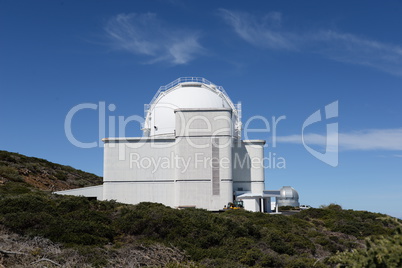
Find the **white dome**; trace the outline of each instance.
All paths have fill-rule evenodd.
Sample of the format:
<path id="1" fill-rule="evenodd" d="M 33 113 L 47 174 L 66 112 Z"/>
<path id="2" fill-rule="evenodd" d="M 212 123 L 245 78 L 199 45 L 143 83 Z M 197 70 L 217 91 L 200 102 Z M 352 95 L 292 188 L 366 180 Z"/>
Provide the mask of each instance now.
<path id="1" fill-rule="evenodd" d="M 167 86 L 161 87 L 147 108 L 146 113 L 144 127 L 143 128 L 145 135 L 154 136 L 169 136 L 174 135 L 175 127 L 175 117 L 174 110 L 182 108 L 197 108 L 201 109 L 222 108 L 229 108 L 233 110 L 237 120 L 238 118 L 238 111 L 233 104 L 223 89 L 202 78 L 179 78 Z"/>
<path id="2" fill-rule="evenodd" d="M 278 206 L 291 206 L 298 207 L 299 205 L 299 197 L 298 193 L 293 187 L 289 186 L 283 186 L 280 190 L 280 194 L 281 196 L 277 198 Z"/>

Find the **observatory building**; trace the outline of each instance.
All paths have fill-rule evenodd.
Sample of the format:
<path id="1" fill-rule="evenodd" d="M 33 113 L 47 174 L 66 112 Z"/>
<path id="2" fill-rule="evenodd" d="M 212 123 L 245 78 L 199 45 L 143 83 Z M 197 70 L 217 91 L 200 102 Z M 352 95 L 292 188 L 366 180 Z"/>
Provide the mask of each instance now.
<path id="1" fill-rule="evenodd" d="M 57 192 L 58 194 L 79 195 L 96 197 L 100 200 L 115 200 L 123 203 L 136 204 L 142 202 L 158 202 L 174 208 L 193 207 L 211 210 L 219 210 L 236 199 L 244 201 L 245 209 L 252 211 L 262 211 L 269 212 L 271 208 L 271 197 L 280 197 L 279 191 L 264 191 L 264 140 L 241 140 L 241 105 L 233 103 L 222 87 L 218 86 L 203 78 L 189 77 L 191 78 L 180 78 L 159 89 L 149 104 L 145 105 L 145 117 L 142 129 L 143 137 L 104 138 L 104 174 L 103 185 Z"/>

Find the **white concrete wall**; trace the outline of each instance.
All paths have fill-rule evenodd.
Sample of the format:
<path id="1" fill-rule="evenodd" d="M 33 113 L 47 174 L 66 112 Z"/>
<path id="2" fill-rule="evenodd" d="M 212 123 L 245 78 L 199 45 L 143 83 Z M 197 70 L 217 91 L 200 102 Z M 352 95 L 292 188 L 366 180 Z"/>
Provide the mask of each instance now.
<path id="1" fill-rule="evenodd" d="M 243 200 L 244 209 L 248 211 L 255 212 L 259 212 L 260 210 L 260 199 L 258 198 L 254 198 L 256 199 L 243 199 L 242 202 Z"/>
<path id="2" fill-rule="evenodd" d="M 105 200 L 116 200 L 119 202 L 131 204 L 137 204 L 141 202 L 150 202 L 161 203 L 168 206 L 172 207 L 176 207 L 175 198 L 175 187 L 174 182 L 110 182 L 108 183 L 104 183 L 104 192 Z"/>
<path id="3" fill-rule="evenodd" d="M 211 164 L 212 158 L 212 152 L 211 137 L 179 137 L 177 142 L 177 146 L 175 146 L 175 154 L 179 156 L 182 163 L 175 171 L 175 178 L 180 181 L 185 180 L 210 180 L 212 175 L 212 168 Z"/>
<path id="4" fill-rule="evenodd" d="M 120 202 L 135 204 L 146 201 L 153 202 L 162 203 L 169 206 L 175 206 L 175 190 L 174 186 L 175 176 L 175 171 L 174 150 L 176 145 L 174 139 L 146 139 L 135 138 L 124 140 L 116 140 L 110 139 L 105 141 L 104 154 L 104 177 L 103 198 L 106 200 L 116 200 Z"/>
<path id="5" fill-rule="evenodd" d="M 104 181 L 108 182 L 113 181 L 148 181 L 173 180 L 175 175 L 174 170 L 174 163 L 171 162 L 174 155 L 175 142 L 174 139 L 143 139 L 137 138 L 129 139 L 127 140 L 113 140 L 105 141 L 104 148 Z"/>
<path id="6" fill-rule="evenodd" d="M 232 111 L 229 109 L 222 109 L 179 109 L 175 110 L 176 129 L 175 132 L 177 137 L 208 136 L 233 136 L 233 130 Z"/>
<path id="7" fill-rule="evenodd" d="M 211 210 L 218 210 L 228 203 L 233 201 L 233 192 L 231 160 L 231 143 L 232 139 L 231 135 L 232 131 L 231 126 L 231 111 L 226 109 L 212 110 L 214 109 L 198 111 L 191 109 L 181 109 L 176 111 L 176 135 L 177 139 L 176 154 L 180 156 L 187 161 L 186 169 L 176 169 L 176 193 L 177 206 L 194 206 Z M 194 131 L 199 128 L 202 131 Z"/>
<path id="8" fill-rule="evenodd" d="M 257 194 L 261 194 L 265 188 L 264 178 L 263 155 L 264 154 L 263 147 L 266 141 L 260 140 L 253 140 L 251 141 L 235 141 L 233 144 L 232 158 L 233 168 L 233 186 L 235 191 L 249 191 Z"/>
<path id="9" fill-rule="evenodd" d="M 265 190 L 264 177 L 263 159 L 264 155 L 263 146 L 265 143 L 265 141 L 243 141 L 243 142 L 250 157 L 252 163 L 250 171 L 251 173 L 251 192 L 260 194 Z"/>
<path id="10" fill-rule="evenodd" d="M 223 208 L 229 202 L 233 202 L 232 193 L 232 182 L 221 182 L 220 188 L 220 195 L 212 195 L 212 186 L 211 181 L 181 181 L 176 183 L 177 201 L 177 207 L 182 206 L 194 206 L 197 208 L 202 208 L 215 211 Z"/>
<path id="11" fill-rule="evenodd" d="M 192 109 L 181 109 L 176 111 L 177 123 L 176 139 L 142 139 L 138 138 L 118 139 L 105 139 L 104 158 L 104 178 L 103 197 L 108 200 L 114 199 L 120 202 L 136 204 L 145 201 L 162 203 L 171 207 L 190 206 L 212 210 L 218 210 L 228 203 L 233 201 L 232 164 L 232 145 L 231 110 L 225 109 L 210 109 L 199 111 Z"/>
<path id="12" fill-rule="evenodd" d="M 100 196 L 105 200 L 115 200 L 119 202 L 136 204 L 144 201 L 162 203 L 171 207 L 188 206 L 193 206 L 210 210 L 219 210 L 229 202 L 233 202 L 234 191 L 241 187 L 245 191 L 261 194 L 264 189 L 263 148 L 265 141 L 241 141 L 239 146 L 233 143 L 233 132 L 232 115 L 230 109 L 206 109 L 202 110 L 186 109 L 175 110 L 177 124 L 174 138 L 114 138 L 104 139 L 104 182 Z M 260 211 L 260 201 L 256 200 L 245 200 L 245 206 L 252 211 Z M 235 156 L 238 163 L 234 164 Z"/>

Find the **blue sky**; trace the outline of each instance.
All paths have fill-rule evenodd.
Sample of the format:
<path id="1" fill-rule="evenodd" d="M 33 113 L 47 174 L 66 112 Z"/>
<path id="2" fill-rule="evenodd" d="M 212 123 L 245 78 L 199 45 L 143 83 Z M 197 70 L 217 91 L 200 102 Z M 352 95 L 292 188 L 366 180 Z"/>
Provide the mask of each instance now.
<path id="1" fill-rule="evenodd" d="M 276 148 L 272 146 L 272 132 L 253 133 L 249 137 L 266 139 L 269 145 L 264 154 L 285 158 L 286 168 L 270 168 L 266 170 L 266 188 L 276 189 L 288 184 L 297 189 L 301 197 L 301 203 L 316 206 L 335 202 L 347 208 L 382 212 L 402 218 L 402 87 L 402 2 L 346 1 L 161 1 L 2 1 L 0 5 L 0 89 L 1 93 L 0 118 L 0 149 L 42 158 L 101 175 L 103 167 L 103 150 L 99 147 L 87 149 L 77 148 L 68 141 L 64 129 L 65 116 L 74 106 L 84 103 L 115 105 L 115 111 L 106 110 L 106 118 L 122 116 L 143 115 L 143 105 L 151 100 L 158 88 L 180 77 L 192 76 L 203 77 L 224 88 L 234 102 L 241 101 L 243 106 L 243 124 L 257 114 L 266 118 L 287 116 L 278 123 Z M 321 121 L 305 129 L 305 137 L 310 147 L 325 153 L 326 123 L 339 123 L 339 165 L 333 167 L 317 159 L 306 150 L 300 139 L 303 124 L 310 115 L 337 100 L 339 117 Z M 98 111 L 87 109 L 73 118 L 73 135 L 82 142 L 99 142 Z M 129 123 L 124 134 L 115 129 L 118 136 L 141 136 L 139 124 Z M 255 128 L 263 127 L 262 121 L 255 120 L 251 124 Z"/>

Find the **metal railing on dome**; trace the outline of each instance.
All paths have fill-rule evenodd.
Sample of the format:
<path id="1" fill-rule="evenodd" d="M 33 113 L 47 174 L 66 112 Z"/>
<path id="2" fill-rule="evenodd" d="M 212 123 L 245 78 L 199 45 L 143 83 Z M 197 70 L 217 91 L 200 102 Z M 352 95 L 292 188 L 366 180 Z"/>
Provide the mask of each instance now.
<path id="1" fill-rule="evenodd" d="M 156 93 L 150 103 L 151 105 L 156 100 L 161 93 L 166 91 L 174 87 L 179 84 L 187 82 L 191 82 L 202 83 L 208 85 L 212 85 L 214 86 L 220 91 L 228 98 L 229 97 L 226 92 L 222 86 L 218 86 L 214 84 L 208 80 L 202 77 L 181 77 L 164 86 L 161 86 Z"/>
<path id="2" fill-rule="evenodd" d="M 226 99 L 233 110 L 236 114 L 237 118 L 237 122 L 235 128 L 236 133 L 240 138 L 241 134 L 241 103 L 235 104 L 233 103 L 223 87 L 222 86 L 218 86 L 206 79 L 202 77 L 181 77 L 164 86 L 161 86 L 158 90 L 149 104 L 144 104 L 144 117 L 146 121 L 148 112 L 155 101 L 160 95 L 162 93 L 182 83 L 190 82 L 201 83 L 212 86 L 218 90 Z M 142 129 L 145 129 L 145 121 L 141 124 Z"/>

